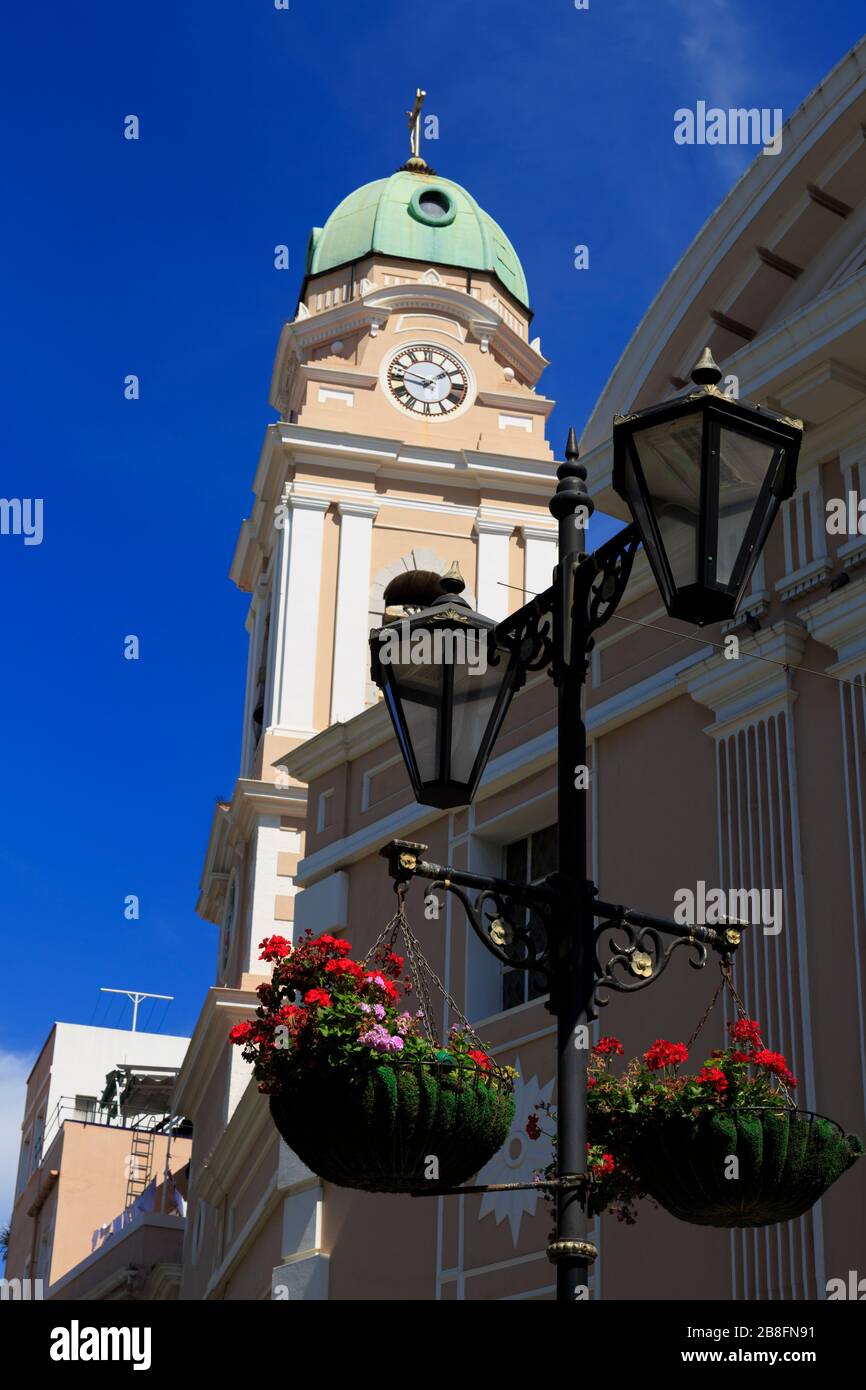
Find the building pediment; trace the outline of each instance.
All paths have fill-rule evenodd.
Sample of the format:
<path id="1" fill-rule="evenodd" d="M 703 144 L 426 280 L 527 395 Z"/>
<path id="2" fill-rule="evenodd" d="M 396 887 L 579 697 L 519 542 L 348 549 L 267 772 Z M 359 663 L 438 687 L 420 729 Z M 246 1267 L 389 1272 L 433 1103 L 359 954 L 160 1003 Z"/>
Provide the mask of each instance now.
<path id="1" fill-rule="evenodd" d="M 466 337 L 478 344 L 482 352 L 492 351 L 505 365 L 510 367 L 531 386 L 537 382 L 549 361 L 541 355 L 539 339 L 527 343 L 505 318 L 508 309 L 491 295 L 485 303 L 471 295 L 423 277 L 418 281 L 385 286 L 369 281 L 361 281 L 361 295 L 311 315 L 303 304 L 293 322 L 285 324 L 280 335 L 271 381 L 269 403 L 284 415 L 297 408 L 296 377 L 314 352 L 322 346 L 345 340 L 357 334 L 378 336 L 392 315 L 408 312 L 427 313 L 464 325 Z M 349 370 L 352 380 L 357 375 Z"/>

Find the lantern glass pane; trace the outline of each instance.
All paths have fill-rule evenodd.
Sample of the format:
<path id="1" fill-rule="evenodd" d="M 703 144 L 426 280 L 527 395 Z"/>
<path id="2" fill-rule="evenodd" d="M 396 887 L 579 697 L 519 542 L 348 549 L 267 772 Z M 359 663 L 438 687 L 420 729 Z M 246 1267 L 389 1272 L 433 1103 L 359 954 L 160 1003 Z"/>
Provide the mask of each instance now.
<path id="1" fill-rule="evenodd" d="M 442 666 L 402 664 L 393 668 L 393 680 L 408 738 L 422 782 L 437 780 L 439 772 L 437 753 L 438 749 L 438 731 L 442 702 Z"/>
<path id="2" fill-rule="evenodd" d="M 640 430 L 633 438 L 659 532 L 675 587 L 684 588 L 698 581 L 698 543 L 701 491 L 703 421 L 700 415 L 692 415 Z"/>
<path id="3" fill-rule="evenodd" d="M 716 582 L 721 585 L 729 585 L 761 489 L 776 452 L 776 446 L 723 426 L 720 431 L 719 468 L 718 525 L 715 565 Z"/>
<path id="4" fill-rule="evenodd" d="M 480 665 L 454 664 L 450 779 L 455 782 L 468 784 L 477 757 L 482 747 L 490 720 L 493 716 L 499 693 L 508 670 L 507 662 L 501 661 L 496 665 L 488 665 L 482 674 Z"/>

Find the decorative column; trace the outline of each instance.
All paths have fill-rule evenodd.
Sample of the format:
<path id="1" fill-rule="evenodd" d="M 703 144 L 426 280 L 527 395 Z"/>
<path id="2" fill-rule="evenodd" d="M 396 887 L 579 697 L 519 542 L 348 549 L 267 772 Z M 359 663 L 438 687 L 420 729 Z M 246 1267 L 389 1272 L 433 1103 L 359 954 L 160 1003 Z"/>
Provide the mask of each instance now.
<path id="1" fill-rule="evenodd" d="M 274 556 L 268 684 L 265 708 L 265 726 L 272 731 L 291 736 L 305 738 L 314 734 L 314 705 L 318 655 L 316 637 L 318 629 L 324 523 L 324 516 L 330 504 L 326 499 L 308 497 L 292 493 L 290 485 L 282 500 L 288 511 L 283 515 Z"/>
<path id="2" fill-rule="evenodd" d="M 331 698 L 331 723 L 344 722 L 365 709 L 367 691 L 369 620 L 369 599 L 372 553 L 372 527 L 379 508 L 377 504 L 339 502 L 340 521 L 339 562 L 337 587 Z"/>
<path id="3" fill-rule="evenodd" d="M 553 570 L 557 562 L 557 538 L 554 530 L 524 526 L 522 530 L 525 544 L 524 601 L 528 602 L 534 596 L 545 591 L 553 583 Z"/>
<path id="4" fill-rule="evenodd" d="M 478 537 L 477 562 L 477 599 L 479 611 L 494 620 L 501 621 L 517 606 L 516 597 L 508 590 L 509 576 L 509 541 L 514 529 L 513 525 L 484 519 L 479 515 L 473 525 Z"/>
<path id="5" fill-rule="evenodd" d="M 838 680 L 841 769 L 846 813 L 851 919 L 850 956 L 853 990 L 856 1000 L 857 1024 L 856 1067 L 862 1117 L 866 1121 L 866 620 L 866 577 L 860 577 L 797 612 L 813 639 L 834 651 L 839 659 L 824 669 Z M 852 1057 L 847 1066 L 853 1083 L 856 1068 Z M 860 536 L 849 543 L 852 547 L 865 544 Z"/>
<path id="6" fill-rule="evenodd" d="M 800 828 L 799 789 L 794 732 L 794 709 L 797 695 L 789 667 L 801 662 L 807 635 L 802 627 L 783 620 L 742 643 L 743 651 L 737 660 L 715 655 L 691 669 L 687 684 L 691 698 L 715 711 L 715 721 L 704 729 L 716 745 L 716 804 L 719 882 L 710 886 L 725 890 L 778 889 L 782 894 L 782 925 L 779 934 L 768 934 L 760 924 L 746 929 L 737 960 L 737 988 L 764 1027 L 767 1045 L 784 1053 L 800 1081 L 799 1102 L 810 1110 L 816 1107 L 810 988 Z M 731 1233 L 732 1299 L 820 1298 L 824 1283 L 821 1205 L 782 1227 Z M 768 660 L 749 660 L 749 650 Z"/>

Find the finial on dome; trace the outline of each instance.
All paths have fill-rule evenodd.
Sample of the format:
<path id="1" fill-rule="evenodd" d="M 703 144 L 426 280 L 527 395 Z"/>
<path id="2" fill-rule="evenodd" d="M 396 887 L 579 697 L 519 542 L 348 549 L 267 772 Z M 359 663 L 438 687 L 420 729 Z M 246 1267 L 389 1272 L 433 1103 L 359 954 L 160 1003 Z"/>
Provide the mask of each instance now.
<path id="1" fill-rule="evenodd" d="M 410 135 L 410 148 L 411 156 L 415 159 L 420 159 L 420 121 L 422 108 L 427 94 L 425 90 L 417 88 L 414 105 L 411 111 L 407 112 Z"/>
<path id="2" fill-rule="evenodd" d="M 421 175 L 432 175 L 434 172 L 421 155 L 420 150 L 421 135 L 420 126 L 422 108 L 427 94 L 425 90 L 417 88 L 413 109 L 407 113 L 410 143 L 410 158 L 401 167 L 400 171 L 412 172 Z"/>

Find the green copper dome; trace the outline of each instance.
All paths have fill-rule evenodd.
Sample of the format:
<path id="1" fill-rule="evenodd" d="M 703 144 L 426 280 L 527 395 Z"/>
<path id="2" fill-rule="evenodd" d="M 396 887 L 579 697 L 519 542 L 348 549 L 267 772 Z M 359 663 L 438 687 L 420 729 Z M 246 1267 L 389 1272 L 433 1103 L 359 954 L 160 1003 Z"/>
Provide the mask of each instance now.
<path id="1" fill-rule="evenodd" d="M 528 291 L 524 272 L 512 244 L 495 221 L 483 211 L 464 187 L 433 174 L 401 170 L 391 176 L 365 185 L 343 200 L 322 227 L 313 229 L 308 247 L 307 276 L 315 275 L 376 253 L 422 262 L 491 272 L 523 306 L 529 308 Z"/>

